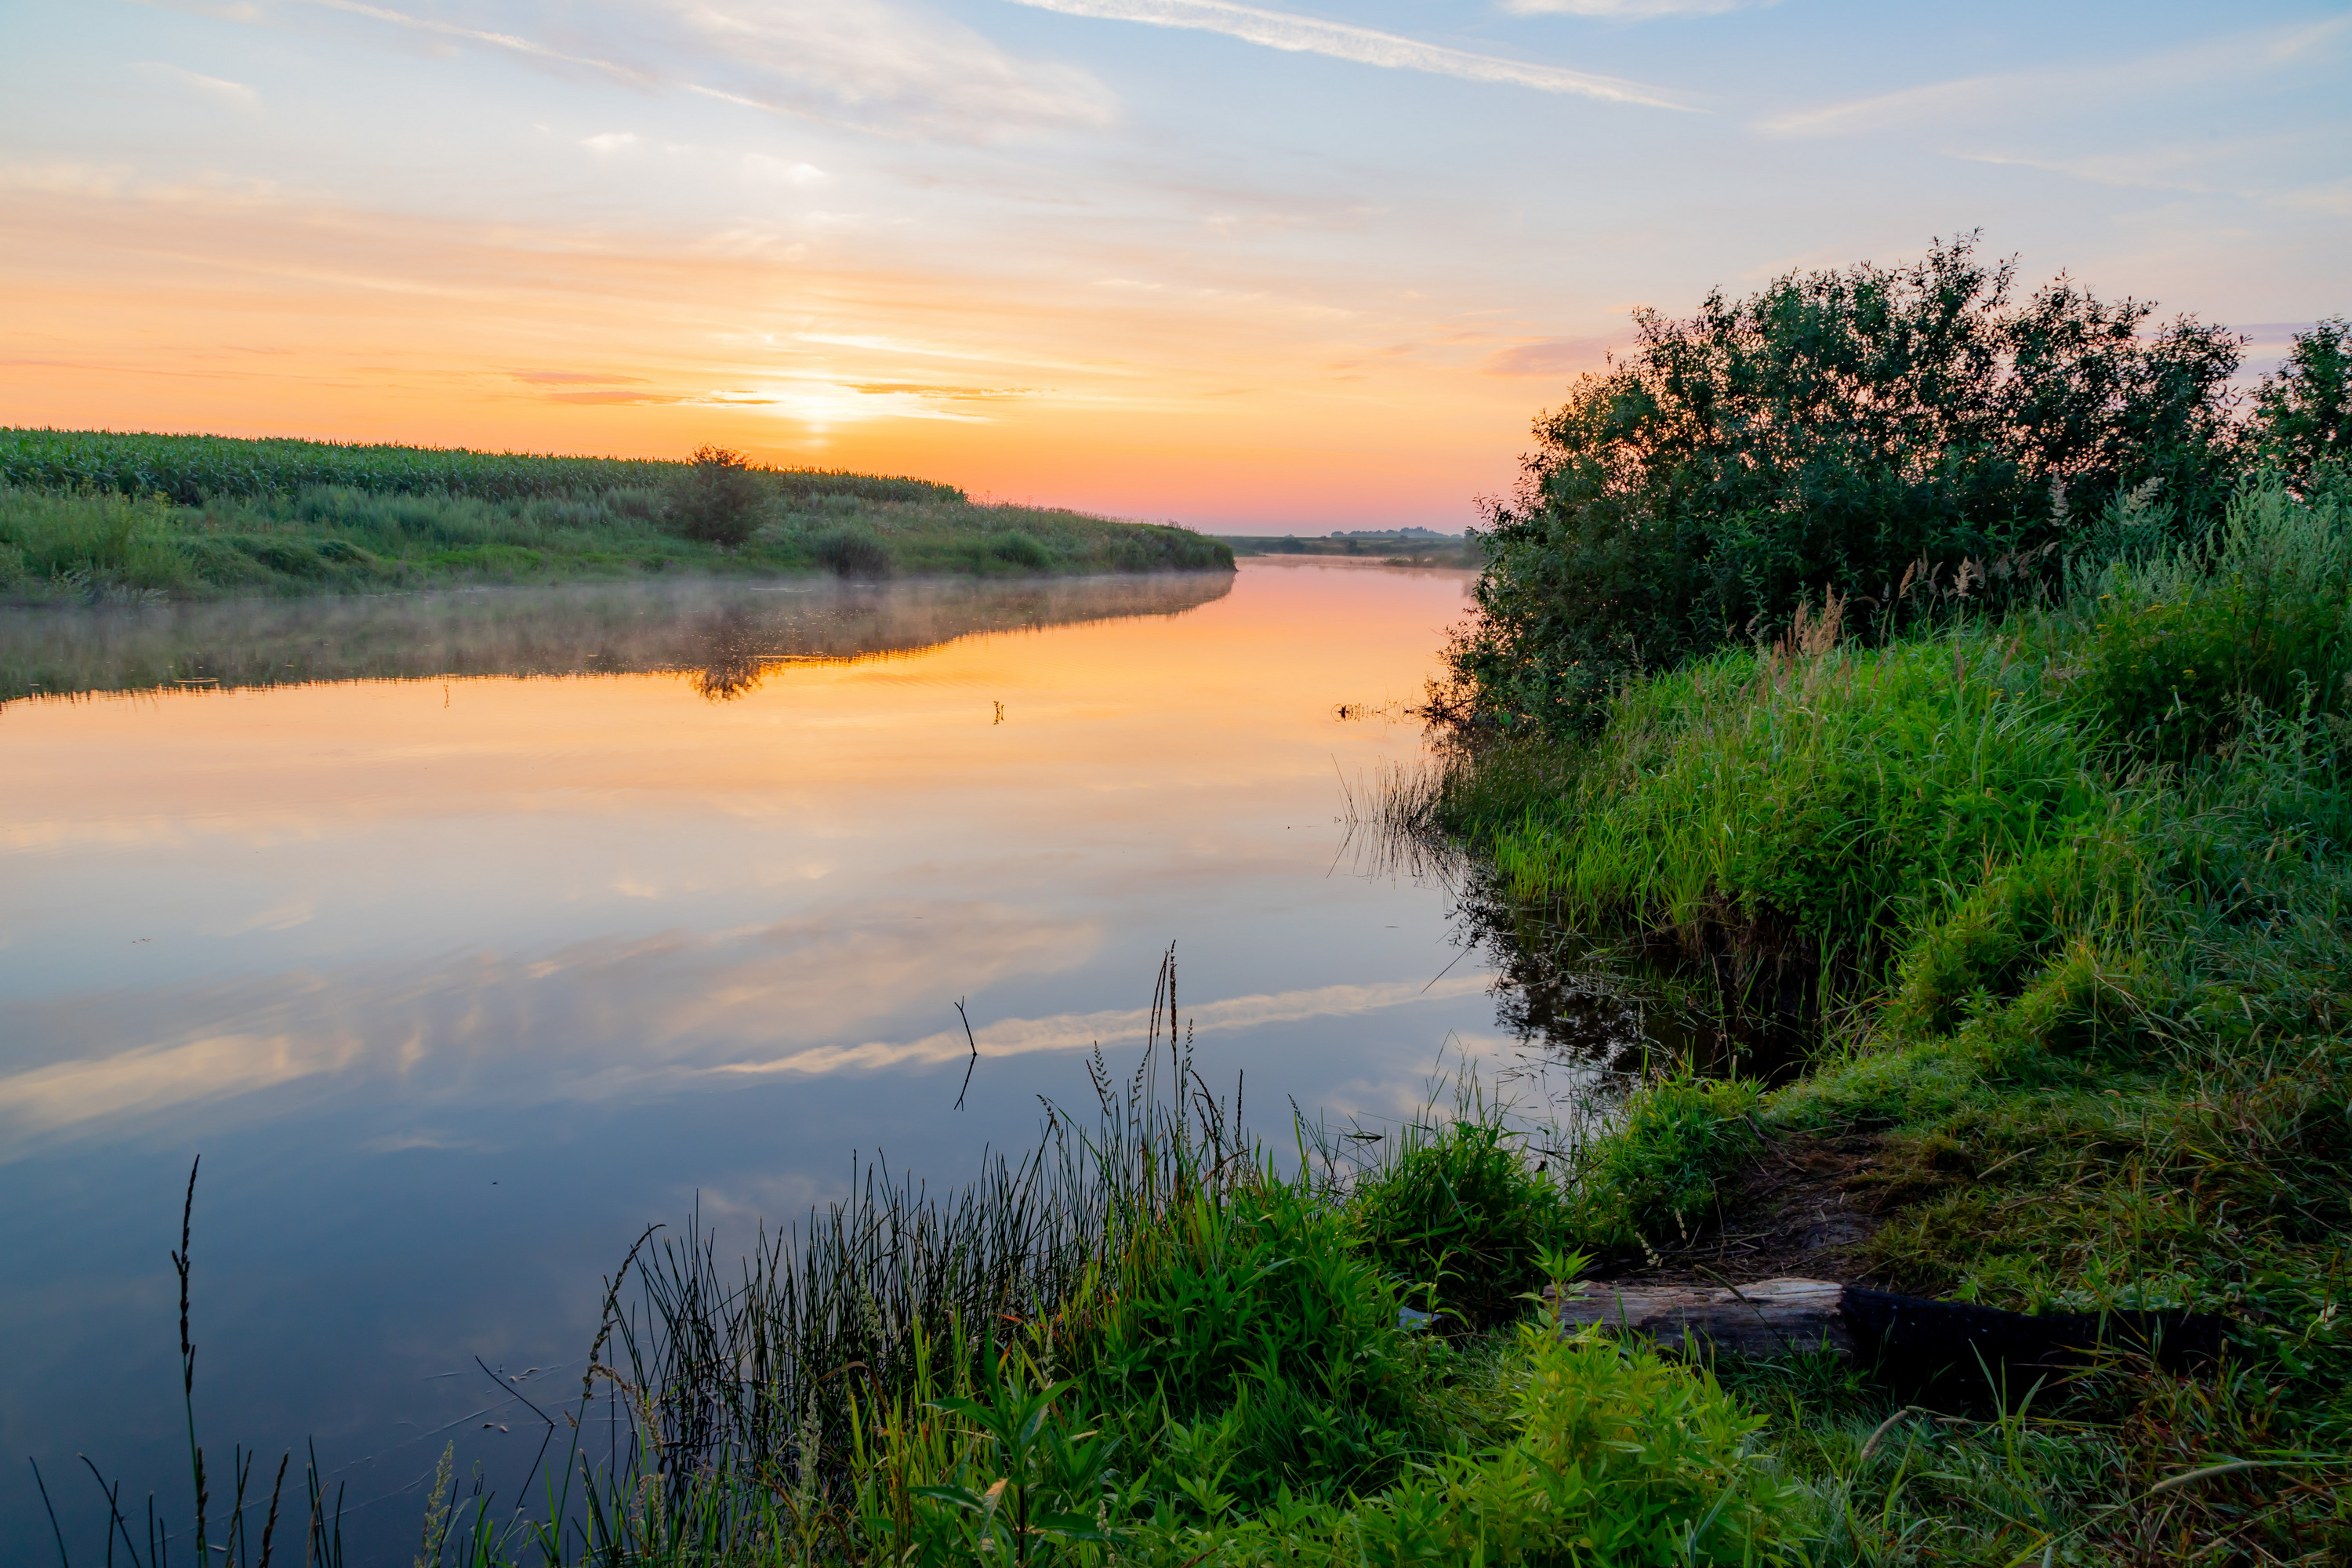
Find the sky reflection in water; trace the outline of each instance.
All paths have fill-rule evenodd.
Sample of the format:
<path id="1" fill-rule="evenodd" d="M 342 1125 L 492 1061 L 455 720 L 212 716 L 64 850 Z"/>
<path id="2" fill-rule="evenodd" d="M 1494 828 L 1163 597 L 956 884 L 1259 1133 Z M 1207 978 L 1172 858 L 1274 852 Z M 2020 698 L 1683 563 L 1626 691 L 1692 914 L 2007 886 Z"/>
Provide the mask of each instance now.
<path id="1" fill-rule="evenodd" d="M 1418 753 L 1418 726 L 1333 711 L 1414 699 L 1463 601 L 1463 574 L 1255 562 L 1172 603 L 1065 595 L 1050 606 L 900 602 L 736 601 L 735 645 L 795 659 L 716 683 L 684 647 L 722 622 L 709 605 L 667 602 L 598 644 L 508 656 L 507 668 L 579 668 L 607 649 L 646 674 L 383 680 L 10 703 L 0 714 L 0 1234 L 17 1266 L 1 1288 L 0 1445 L 62 1474 L 77 1450 L 173 1499 L 177 1412 L 168 1250 L 188 1156 L 205 1154 L 197 1224 L 199 1415 L 215 1435 L 273 1448 L 313 1432 L 362 1504 L 416 1481 L 450 1436 L 498 1466 L 504 1435 L 472 1419 L 489 1385 L 470 1365 L 577 1367 L 607 1271 L 641 1226 L 701 1210 L 729 1245 L 843 1188 L 856 1151 L 944 1182 L 966 1179 L 983 1149 L 1032 1137 L 1041 1096 L 1082 1098 L 1078 1051 L 1133 1052 L 1160 949 L 1175 940 L 1204 1071 L 1227 1083 L 1244 1067 L 1253 1121 L 1276 1122 L 1288 1097 L 1328 1112 L 1391 1115 L 1416 1103 L 1447 1039 L 1481 1050 L 1497 1036 L 1483 960 L 1454 958 L 1444 889 L 1354 875 L 1340 850 L 1341 781 Z M 827 663 L 815 633 L 785 648 L 779 627 L 863 615 L 854 643 L 912 604 L 936 633 L 1015 625 L 888 658 Z M 982 1057 L 965 1110 L 951 1110 L 967 1049 L 951 1004 L 967 999 Z M 394 1495 L 358 1522 L 394 1541 L 414 1527 L 411 1502 Z M 11 1475 L 0 1529 L 29 1524 L 38 1500 Z M 467 668 L 463 615 L 451 613 L 439 668 Z M 115 659 L 141 685 L 178 650 Z M 576 602 L 541 617 L 557 627 L 588 616 Z M 237 658 L 215 628 L 206 658 Z"/>

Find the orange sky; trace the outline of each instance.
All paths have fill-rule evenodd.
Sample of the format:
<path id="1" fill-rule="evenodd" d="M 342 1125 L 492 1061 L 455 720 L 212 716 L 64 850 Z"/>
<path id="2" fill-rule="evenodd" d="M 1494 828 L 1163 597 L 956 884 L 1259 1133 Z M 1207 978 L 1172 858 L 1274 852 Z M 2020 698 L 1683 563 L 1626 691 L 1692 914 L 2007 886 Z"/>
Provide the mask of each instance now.
<path id="1" fill-rule="evenodd" d="M 997 497 L 1240 530 L 1462 524 L 1513 479 L 1531 416 L 1626 337 L 1635 304 L 1686 312 L 1714 285 L 1739 292 L 1786 268 L 1915 257 L 1933 237 L 1976 227 L 2031 280 L 2055 273 L 2236 324 L 2305 321 L 2347 307 L 2341 261 L 2352 225 L 2341 89 L 2352 20 L 2302 0 L 2253 0 L 2224 18 L 2183 0 L 2057 9 L 2011 0 L 1890 18 L 1858 0 L 1332 0 L 1309 11 L 1217 0 L 114 0 L 51 6 L 0 2 L 0 421 L 673 456 L 714 440 L 775 460 L 920 474 Z"/>
<path id="2" fill-rule="evenodd" d="M 1438 320 L 1415 300 L 1340 310 L 1301 293 L 962 274 L 949 267 L 827 265 L 749 242 L 736 254 L 674 235 L 520 234 L 487 225 L 403 219 L 244 194 L 109 185 L 85 177 L 14 194 L 16 221 L 41 241 L 14 247 L 9 365 L 0 421 L 669 456 L 717 440 L 776 462 L 919 473 L 1003 498 L 1191 520 L 1221 512 L 1345 522 L 1352 507 L 1382 520 L 1459 528 L 1476 492 L 1503 487 L 1542 385 L 1481 372 L 1501 338 L 1478 323 Z"/>

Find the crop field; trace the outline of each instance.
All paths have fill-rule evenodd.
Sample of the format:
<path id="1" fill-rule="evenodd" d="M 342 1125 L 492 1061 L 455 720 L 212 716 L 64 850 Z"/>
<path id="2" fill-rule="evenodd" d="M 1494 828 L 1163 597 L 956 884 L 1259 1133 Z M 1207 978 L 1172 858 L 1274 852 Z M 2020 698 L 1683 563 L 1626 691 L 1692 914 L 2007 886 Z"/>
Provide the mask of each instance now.
<path id="1" fill-rule="evenodd" d="M 1013 576 L 1231 568 L 1230 548 L 1180 527 L 1127 522 L 1066 510 L 972 503 L 960 488 L 917 479 L 747 466 L 725 453 L 698 464 L 309 442 L 0 429 L 0 601 L 126 604 L 234 595 L 369 592 L 467 583 L 539 583 L 672 573 L 742 577 L 832 573 L 856 581 L 907 575 Z"/>

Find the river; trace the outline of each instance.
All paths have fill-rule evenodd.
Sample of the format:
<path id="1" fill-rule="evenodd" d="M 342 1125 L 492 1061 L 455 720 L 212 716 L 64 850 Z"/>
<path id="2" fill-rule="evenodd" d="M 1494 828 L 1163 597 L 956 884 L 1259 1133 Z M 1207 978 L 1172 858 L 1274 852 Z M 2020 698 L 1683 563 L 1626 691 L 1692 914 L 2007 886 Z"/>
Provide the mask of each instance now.
<path id="1" fill-rule="evenodd" d="M 482 1367 L 574 1391 L 606 1275 L 643 1226 L 698 1215 L 726 1247 L 844 1191 L 855 1154 L 948 1184 L 1036 1133 L 1041 1098 L 1084 1101 L 1083 1052 L 1133 1060 L 1160 958 L 1171 942 L 1203 1075 L 1241 1089 L 1251 1123 L 1286 1132 L 1290 1110 L 1378 1121 L 1412 1113 L 1444 1061 L 1508 1049 L 1490 963 L 1465 949 L 1445 886 L 1371 868 L 1348 844 L 1347 794 L 1421 753 L 1415 701 L 1469 584 L 1466 573 L 1270 560 L 1216 576 L 1004 585 L 582 588 L 148 610 L 0 612 L 0 1530 L 20 1543 L 47 1535 L 26 1455 L 87 1540 L 98 1491 L 75 1454 L 185 1514 L 173 1249 L 190 1162 L 201 1152 L 192 1258 L 198 1418 L 215 1449 L 317 1445 L 366 1562 L 413 1545 L 420 1489 L 446 1443 L 499 1475 L 532 1434 Z"/>

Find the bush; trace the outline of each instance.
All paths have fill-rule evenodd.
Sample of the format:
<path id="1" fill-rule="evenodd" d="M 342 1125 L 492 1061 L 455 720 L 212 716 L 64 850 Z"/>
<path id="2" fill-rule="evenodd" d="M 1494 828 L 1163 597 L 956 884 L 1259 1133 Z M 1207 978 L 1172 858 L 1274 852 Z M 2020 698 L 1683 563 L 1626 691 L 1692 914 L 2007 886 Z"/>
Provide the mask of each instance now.
<path id="1" fill-rule="evenodd" d="M 2052 619 L 2052 655 L 2068 673 L 2064 686 L 2089 717 L 2133 751 L 2153 759 L 2179 762 L 2213 752 L 2236 733 L 2253 703 L 2275 712 L 2341 710 L 2352 662 L 2352 508 L 2333 493 L 2304 506 L 2291 499 L 2275 472 L 2249 479 L 2231 503 L 2225 525 L 2210 541 L 2143 563 L 2119 562 L 2080 584 L 2068 611 Z"/>
<path id="2" fill-rule="evenodd" d="M 1053 555 L 1046 546 L 1027 532 L 1016 530 L 995 536 L 989 543 L 989 552 L 998 560 L 1032 571 L 1041 571 L 1052 565 Z"/>
<path id="3" fill-rule="evenodd" d="M 1535 427 L 1540 442 L 1512 500 L 1492 506 L 1475 619 L 1448 652 L 1454 674 L 1487 721 L 1553 730 L 1593 727 L 1620 681 L 1788 625 L 1801 606 L 1835 591 L 1865 627 L 1895 611 L 1907 567 L 2001 563 L 2005 587 L 2031 580 L 2010 569 L 2054 561 L 2039 551 L 2093 527 L 2118 497 L 2159 489 L 2184 529 L 2216 512 L 2232 474 L 2226 386 L 2239 362 L 2239 338 L 2186 318 L 2148 331 L 2149 304 L 2103 302 L 2063 278 L 2013 304 L 2011 267 L 1978 263 L 1972 237 L 1936 247 L 1916 265 L 1787 275 L 1738 303 L 1713 293 L 1688 321 L 1637 312 L 1635 349 L 1606 374 L 1585 376 Z"/>
<path id="4" fill-rule="evenodd" d="M 845 578 L 873 579 L 889 576 L 896 563 L 889 546 L 876 535 L 860 528 L 845 527 L 831 530 L 814 538 L 809 546 L 813 559 Z"/>
<path id="5" fill-rule="evenodd" d="M 1430 1139 L 1412 1141 L 1390 1167 L 1358 1186 L 1348 1210 L 1364 1251 L 1402 1283 L 1406 1292 L 1456 1328 L 1485 1329 L 1508 1322 L 1526 1310 L 1524 1297 L 1543 1284 L 1539 1256 L 1560 1240 L 1567 1226 L 1567 1207 L 1552 1183 L 1530 1169 L 1512 1136 L 1497 1122 L 1461 1121 Z"/>
<path id="6" fill-rule="evenodd" d="M 739 452 L 707 445 L 698 448 L 685 468 L 672 482 L 667 514 L 670 526 L 684 538 L 734 548 L 748 542 L 761 522 L 760 514 L 768 498 L 765 489 Z"/>

